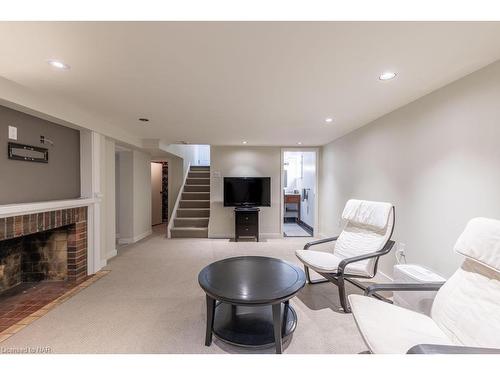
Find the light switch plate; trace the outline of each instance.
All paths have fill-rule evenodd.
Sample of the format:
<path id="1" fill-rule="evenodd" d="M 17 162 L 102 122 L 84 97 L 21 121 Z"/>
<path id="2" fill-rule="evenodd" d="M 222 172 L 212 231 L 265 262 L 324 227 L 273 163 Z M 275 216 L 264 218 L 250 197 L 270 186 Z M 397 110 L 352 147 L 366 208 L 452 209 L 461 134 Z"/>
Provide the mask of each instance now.
<path id="1" fill-rule="evenodd" d="M 12 126 L 8 126 L 8 135 L 9 139 L 13 140 L 17 140 L 17 127 Z"/>
<path id="2" fill-rule="evenodd" d="M 214 171 L 213 173 L 213 177 L 215 178 L 219 178 L 221 177 L 221 173 L 218 171 Z"/>

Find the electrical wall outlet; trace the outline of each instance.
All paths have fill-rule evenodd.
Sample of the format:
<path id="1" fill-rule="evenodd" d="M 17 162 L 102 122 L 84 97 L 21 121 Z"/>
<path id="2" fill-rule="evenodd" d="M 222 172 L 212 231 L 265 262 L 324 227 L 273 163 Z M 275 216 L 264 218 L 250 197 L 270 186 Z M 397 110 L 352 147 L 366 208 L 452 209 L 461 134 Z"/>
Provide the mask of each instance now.
<path id="1" fill-rule="evenodd" d="M 405 249 L 406 245 L 404 243 L 398 242 L 397 242 L 396 246 L 396 250 L 395 252 L 400 255 L 405 255 Z"/>
<path id="2" fill-rule="evenodd" d="M 398 264 L 405 263 L 406 263 L 405 244 L 400 242 L 396 242 L 395 247 L 395 254 L 396 260 Z"/>

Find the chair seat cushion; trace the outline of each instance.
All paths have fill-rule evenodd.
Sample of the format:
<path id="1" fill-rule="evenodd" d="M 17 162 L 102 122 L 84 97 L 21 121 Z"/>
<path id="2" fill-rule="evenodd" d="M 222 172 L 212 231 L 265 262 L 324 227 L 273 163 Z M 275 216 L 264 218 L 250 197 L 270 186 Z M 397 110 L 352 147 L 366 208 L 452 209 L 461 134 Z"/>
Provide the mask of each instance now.
<path id="1" fill-rule="evenodd" d="M 302 250 L 296 250 L 296 256 L 307 266 L 317 272 L 330 273 L 336 273 L 339 265 L 343 258 L 337 256 L 332 253 L 322 251 Z M 345 273 L 354 275 L 372 277 L 366 270 L 366 267 L 358 262 L 349 264 L 345 269 Z"/>
<path id="2" fill-rule="evenodd" d="M 360 332 L 366 344 L 372 353 L 391 354 L 404 354 L 412 347 L 419 344 L 427 344 L 458 345 L 452 342 L 431 318 L 425 315 L 368 297 L 357 295 L 350 295 L 349 298 L 353 315 Z"/>

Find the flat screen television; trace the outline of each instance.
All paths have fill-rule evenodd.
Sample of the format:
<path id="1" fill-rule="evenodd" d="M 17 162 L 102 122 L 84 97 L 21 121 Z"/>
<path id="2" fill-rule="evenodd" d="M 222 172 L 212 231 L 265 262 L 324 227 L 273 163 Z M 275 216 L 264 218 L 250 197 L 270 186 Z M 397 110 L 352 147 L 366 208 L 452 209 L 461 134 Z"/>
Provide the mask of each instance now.
<path id="1" fill-rule="evenodd" d="M 224 177 L 224 206 L 229 207 L 254 207 L 271 206 L 271 177 Z"/>

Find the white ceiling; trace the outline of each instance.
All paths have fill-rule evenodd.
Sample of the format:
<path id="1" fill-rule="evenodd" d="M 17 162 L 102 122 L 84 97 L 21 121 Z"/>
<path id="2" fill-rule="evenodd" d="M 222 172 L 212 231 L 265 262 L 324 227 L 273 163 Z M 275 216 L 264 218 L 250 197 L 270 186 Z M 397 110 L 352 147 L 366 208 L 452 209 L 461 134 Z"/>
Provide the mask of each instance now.
<path id="1" fill-rule="evenodd" d="M 36 22 L 26 23 L 0 22 L 0 75 L 37 92 L 64 98 L 113 125 L 118 126 L 142 138 L 159 138 L 167 142 L 183 141 L 221 145 L 238 144 L 245 140 L 251 145 L 321 145 L 347 133 L 446 84 L 500 59 L 500 23 L 430 22 L 148 22 Z M 56 71 L 45 62 L 53 58 L 62 60 L 71 66 L 70 71 Z M 395 80 L 384 82 L 378 80 L 379 73 L 390 69 L 399 73 Z M 138 117 L 147 117 L 152 120 L 146 125 L 138 121 Z M 327 125 L 324 119 L 331 116 L 335 120 Z"/>

